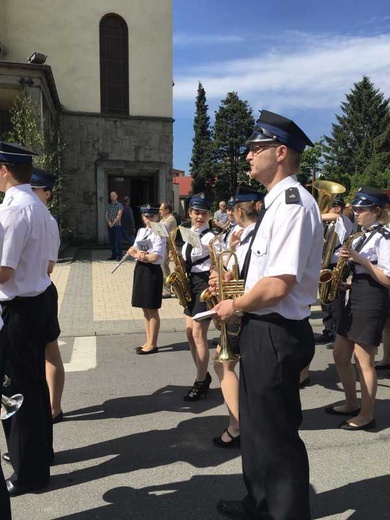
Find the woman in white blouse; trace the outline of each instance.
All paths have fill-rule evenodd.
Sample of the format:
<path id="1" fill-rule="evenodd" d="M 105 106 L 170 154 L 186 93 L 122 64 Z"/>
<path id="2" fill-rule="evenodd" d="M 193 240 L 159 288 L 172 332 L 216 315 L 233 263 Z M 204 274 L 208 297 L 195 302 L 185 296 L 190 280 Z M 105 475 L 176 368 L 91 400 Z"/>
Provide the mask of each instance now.
<path id="1" fill-rule="evenodd" d="M 161 265 L 164 257 L 166 245 L 166 238 L 161 237 L 154 233 L 151 228 L 151 222 L 157 222 L 159 215 L 159 207 L 153 207 L 148 204 L 140 208 L 145 227 L 139 229 L 136 237 L 134 246 L 129 248 L 128 253 L 137 260 L 134 271 L 132 301 L 131 303 L 133 307 L 142 308 L 144 313 L 146 337 L 146 342 L 135 350 L 138 355 L 144 355 L 158 353 L 157 343 L 160 326 L 160 319 L 158 309 L 161 308 L 162 300 L 163 278 Z"/>
<path id="2" fill-rule="evenodd" d="M 374 407 L 377 388 L 377 380 L 374 362 L 376 347 L 380 344 L 382 331 L 389 313 L 390 259 L 390 232 L 383 226 L 389 223 L 389 199 L 387 195 L 376 189 L 364 186 L 358 192 L 352 204 L 357 220 L 364 234 L 353 241 L 352 247 L 343 247 L 339 256 L 351 262 L 352 278 L 350 295 L 338 329 L 333 353 L 338 373 L 344 389 L 346 399 L 344 404 L 337 406 L 328 406 L 325 411 L 333 415 L 343 415 L 351 418 L 339 424 L 341 429 L 348 430 L 367 430 L 377 427 L 374 415 Z M 354 356 L 361 384 L 361 401 L 359 406 L 356 389 L 356 373 L 351 361 Z"/>

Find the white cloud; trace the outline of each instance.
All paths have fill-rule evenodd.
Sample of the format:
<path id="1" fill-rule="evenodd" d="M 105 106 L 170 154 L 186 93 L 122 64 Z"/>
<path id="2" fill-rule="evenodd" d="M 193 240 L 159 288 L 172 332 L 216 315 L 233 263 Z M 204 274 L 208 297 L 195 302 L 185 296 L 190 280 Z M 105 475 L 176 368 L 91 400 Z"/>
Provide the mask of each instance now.
<path id="1" fill-rule="evenodd" d="M 252 107 L 265 104 L 270 108 L 284 109 L 293 107 L 326 109 L 338 107 L 355 82 L 360 80 L 366 74 L 385 95 L 390 96 L 390 35 L 381 35 L 373 37 L 349 37 L 308 35 L 289 33 L 284 40 L 283 48 L 274 48 L 249 58 L 238 59 L 199 64 L 182 72 L 176 71 L 175 78 L 174 97 L 177 110 L 186 112 L 189 100 L 193 109 L 198 84 L 200 80 L 206 91 L 207 99 L 212 109 L 230 91 L 237 91 L 241 99 L 246 99 Z"/>
<path id="2" fill-rule="evenodd" d="M 174 35 L 173 40 L 173 44 L 176 46 L 204 45 L 217 44 L 236 43 L 244 41 L 244 37 L 236 35 L 228 35 L 208 34 L 204 35 L 198 34 L 193 34 L 179 33 Z"/>

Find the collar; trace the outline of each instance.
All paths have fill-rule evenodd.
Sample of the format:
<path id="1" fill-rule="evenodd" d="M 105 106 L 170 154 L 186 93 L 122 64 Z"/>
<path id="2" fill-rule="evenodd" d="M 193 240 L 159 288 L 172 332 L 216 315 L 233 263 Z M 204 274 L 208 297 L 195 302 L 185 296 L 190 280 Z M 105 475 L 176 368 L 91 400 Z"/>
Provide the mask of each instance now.
<path id="1" fill-rule="evenodd" d="M 382 225 L 377 221 L 376 221 L 373 225 L 368 228 L 362 228 L 362 230 L 364 233 L 371 232 L 375 230 Z"/>
<path id="2" fill-rule="evenodd" d="M 19 184 L 14 186 L 13 186 L 6 191 L 4 196 L 3 203 L 5 203 L 10 199 L 11 199 L 17 194 L 21 192 L 27 193 L 29 194 L 33 194 L 33 191 L 30 184 Z"/>
<path id="3" fill-rule="evenodd" d="M 265 209 L 268 209 L 278 196 L 282 193 L 287 189 L 291 187 L 299 185 L 296 175 L 293 174 L 285 178 L 278 183 L 272 188 L 270 192 L 268 192 L 264 199 L 264 205 Z"/>
<path id="4" fill-rule="evenodd" d="M 190 227 L 192 228 L 190 229 L 198 234 L 200 234 L 207 229 L 209 229 L 209 228 L 208 224 L 206 224 L 200 228 L 196 229 L 195 230 L 194 226 Z"/>
<path id="5" fill-rule="evenodd" d="M 240 242 L 241 244 L 255 227 L 256 226 L 256 222 L 255 222 L 244 228 L 240 238 Z"/>

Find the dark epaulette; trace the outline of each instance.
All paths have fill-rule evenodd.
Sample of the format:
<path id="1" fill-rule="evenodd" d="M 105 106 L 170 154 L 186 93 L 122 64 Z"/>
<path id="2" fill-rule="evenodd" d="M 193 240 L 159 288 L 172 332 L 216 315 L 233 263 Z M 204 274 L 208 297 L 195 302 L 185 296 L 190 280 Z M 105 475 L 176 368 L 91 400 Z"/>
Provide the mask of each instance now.
<path id="1" fill-rule="evenodd" d="M 390 239 L 390 231 L 384 227 L 379 227 L 381 228 L 378 228 L 377 232 L 381 234 L 385 237 L 386 240 Z"/>
<path id="2" fill-rule="evenodd" d="M 294 187 L 291 187 L 285 191 L 285 203 L 288 204 L 295 204 L 300 203 L 300 197 L 298 188 Z"/>

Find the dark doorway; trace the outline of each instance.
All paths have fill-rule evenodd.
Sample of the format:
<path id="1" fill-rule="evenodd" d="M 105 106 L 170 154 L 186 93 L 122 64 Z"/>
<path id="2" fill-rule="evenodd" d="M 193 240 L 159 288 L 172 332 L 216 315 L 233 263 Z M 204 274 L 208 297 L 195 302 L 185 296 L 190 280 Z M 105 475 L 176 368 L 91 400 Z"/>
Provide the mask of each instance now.
<path id="1" fill-rule="evenodd" d="M 116 191 L 119 197 L 119 201 L 123 203 L 124 196 L 129 196 L 130 200 L 130 204 L 133 210 L 137 229 L 143 227 L 139 207 L 146 203 L 157 203 L 156 196 L 156 185 L 155 176 L 148 177 L 112 176 L 108 176 L 108 186 L 109 192 Z"/>

